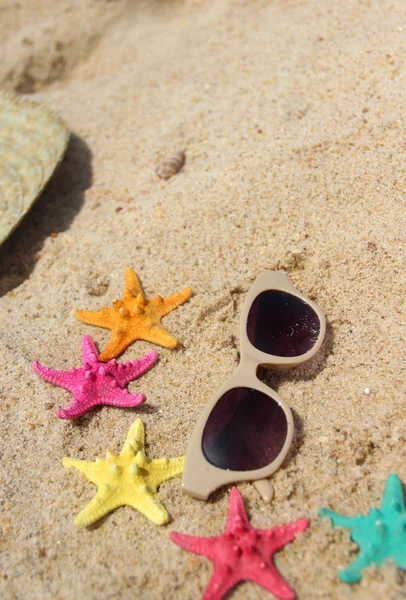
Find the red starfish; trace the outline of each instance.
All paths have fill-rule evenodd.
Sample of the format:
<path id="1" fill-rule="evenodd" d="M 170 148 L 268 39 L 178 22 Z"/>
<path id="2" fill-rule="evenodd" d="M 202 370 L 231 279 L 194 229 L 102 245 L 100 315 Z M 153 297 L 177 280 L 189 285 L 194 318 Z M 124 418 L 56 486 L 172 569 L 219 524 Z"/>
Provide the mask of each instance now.
<path id="1" fill-rule="evenodd" d="M 256 582 L 282 600 L 291 600 L 295 599 L 295 593 L 276 569 L 272 561 L 273 554 L 295 538 L 298 532 L 305 530 L 309 525 L 308 518 L 302 518 L 294 522 L 267 530 L 254 529 L 250 524 L 245 510 L 242 497 L 236 487 L 231 489 L 228 521 L 226 531 L 222 535 L 211 538 L 200 538 L 172 532 L 170 536 L 173 542 L 185 549 L 207 557 L 214 563 L 214 572 L 201 600 L 220 600 L 232 588 L 238 583 L 244 580 L 250 580 Z"/>

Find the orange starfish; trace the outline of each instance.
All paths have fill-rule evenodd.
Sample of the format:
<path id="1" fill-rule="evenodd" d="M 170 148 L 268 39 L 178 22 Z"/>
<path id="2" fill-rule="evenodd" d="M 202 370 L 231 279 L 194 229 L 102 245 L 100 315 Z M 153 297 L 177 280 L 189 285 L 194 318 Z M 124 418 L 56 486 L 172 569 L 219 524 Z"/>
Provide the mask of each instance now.
<path id="1" fill-rule="evenodd" d="M 123 300 L 113 300 L 113 308 L 102 308 L 99 312 L 75 311 L 75 315 L 81 322 L 113 330 L 112 337 L 108 345 L 100 355 L 100 360 L 107 361 L 118 356 L 133 342 L 138 339 L 149 341 L 164 347 L 174 349 L 178 344 L 178 340 L 167 331 L 161 324 L 161 319 L 173 310 L 185 302 L 191 297 L 192 291 L 189 286 L 181 291 L 166 298 L 158 296 L 149 301 L 143 293 L 137 275 L 129 267 L 126 271 Z"/>

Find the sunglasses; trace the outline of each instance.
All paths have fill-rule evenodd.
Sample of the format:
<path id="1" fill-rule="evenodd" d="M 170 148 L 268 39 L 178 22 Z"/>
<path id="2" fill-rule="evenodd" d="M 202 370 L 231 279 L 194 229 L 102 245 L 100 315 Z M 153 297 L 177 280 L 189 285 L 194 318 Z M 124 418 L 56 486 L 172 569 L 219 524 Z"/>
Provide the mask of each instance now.
<path id="1" fill-rule="evenodd" d="M 183 488 L 189 495 L 205 500 L 217 488 L 228 483 L 242 481 L 254 481 L 257 488 L 265 500 L 270 500 L 272 487 L 266 479 L 280 467 L 288 452 L 293 438 L 294 426 L 291 410 L 284 400 L 273 390 L 258 379 L 257 372 L 259 366 L 275 369 L 283 369 L 296 366 L 312 358 L 319 349 L 325 336 L 326 323 L 324 314 L 318 305 L 299 292 L 284 274 L 267 270 L 260 274 L 249 291 L 241 314 L 240 335 L 241 358 L 237 369 L 206 405 L 197 423 L 189 444 L 182 481 Z"/>

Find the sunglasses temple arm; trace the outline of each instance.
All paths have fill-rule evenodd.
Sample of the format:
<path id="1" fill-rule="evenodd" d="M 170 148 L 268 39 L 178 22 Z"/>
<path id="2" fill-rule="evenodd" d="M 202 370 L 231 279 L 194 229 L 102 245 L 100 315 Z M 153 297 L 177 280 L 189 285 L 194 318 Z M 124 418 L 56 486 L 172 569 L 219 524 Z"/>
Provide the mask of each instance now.
<path id="1" fill-rule="evenodd" d="M 274 487 L 268 479 L 261 479 L 254 482 L 253 484 L 263 499 L 265 503 L 270 503 L 274 495 Z"/>

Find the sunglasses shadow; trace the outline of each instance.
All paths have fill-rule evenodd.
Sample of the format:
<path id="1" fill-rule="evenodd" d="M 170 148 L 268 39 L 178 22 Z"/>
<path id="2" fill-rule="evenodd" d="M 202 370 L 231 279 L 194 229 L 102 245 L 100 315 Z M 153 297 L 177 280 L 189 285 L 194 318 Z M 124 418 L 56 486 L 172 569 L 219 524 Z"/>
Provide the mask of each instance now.
<path id="1" fill-rule="evenodd" d="M 304 424 L 302 419 L 299 414 L 295 410 L 291 408 L 291 410 L 294 422 L 294 435 L 292 443 L 286 456 L 280 468 L 284 468 L 284 466 L 291 462 L 294 457 L 299 451 L 304 442 L 305 437 L 304 432 Z"/>
<path id="2" fill-rule="evenodd" d="M 277 392 L 279 387 L 285 382 L 306 381 L 315 379 L 325 366 L 328 356 L 333 352 L 334 336 L 331 325 L 327 322 L 325 339 L 318 353 L 311 359 L 305 363 L 293 368 L 280 371 L 274 371 L 260 367 L 257 373 L 258 379 Z M 283 463 L 282 467 L 290 462 L 296 454 L 304 442 L 304 426 L 302 418 L 295 410 L 290 407 L 294 421 L 295 431 L 293 442 Z"/>

